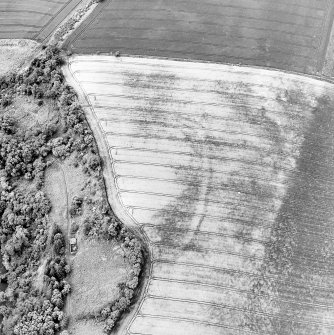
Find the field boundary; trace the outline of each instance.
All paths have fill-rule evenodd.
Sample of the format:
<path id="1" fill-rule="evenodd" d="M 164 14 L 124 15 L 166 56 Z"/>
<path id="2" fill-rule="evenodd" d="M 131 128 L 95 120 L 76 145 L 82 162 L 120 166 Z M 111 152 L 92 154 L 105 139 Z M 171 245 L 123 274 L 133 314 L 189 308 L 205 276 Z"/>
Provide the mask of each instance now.
<path id="1" fill-rule="evenodd" d="M 78 37 L 80 37 L 83 32 L 94 22 L 96 18 L 108 4 L 108 2 L 113 0 L 105 0 L 97 6 L 96 7 L 90 15 L 77 27 L 63 43 L 63 48 L 68 48 L 71 43 L 75 41 Z"/>
<path id="2" fill-rule="evenodd" d="M 138 284 L 141 286 L 140 295 L 135 300 L 139 302 L 133 306 L 133 310 L 129 314 L 124 316 L 125 320 L 121 320 L 121 326 L 115 331 L 119 334 L 126 333 L 132 322 L 136 317 L 143 303 L 148 291 L 150 281 L 152 280 L 153 266 L 153 251 L 148 237 L 142 228 L 130 214 L 122 203 L 117 190 L 118 188 L 114 175 L 114 170 L 111 162 L 112 158 L 104 138 L 102 135 L 102 130 L 96 116 L 93 108 L 88 100 L 84 91 L 80 84 L 72 73 L 71 68 L 71 61 L 68 61 L 63 67 L 63 71 L 68 82 L 74 87 L 78 93 L 78 98 L 81 103 L 84 110 L 90 127 L 94 135 L 98 147 L 99 155 L 102 161 L 102 171 L 104 179 L 105 190 L 107 195 L 107 200 L 109 205 L 120 220 L 129 230 L 134 232 L 137 237 L 145 244 L 144 249 L 147 253 L 144 261 L 145 263 L 143 271 L 144 272 L 141 276 L 143 283 Z"/>
<path id="3" fill-rule="evenodd" d="M 33 38 L 37 41 L 44 44 L 53 33 L 56 29 L 73 10 L 81 4 L 84 0 L 72 0 L 68 2 L 53 16 L 51 18 L 48 22 Z"/>
<path id="4" fill-rule="evenodd" d="M 221 65 L 233 66 L 241 68 L 246 68 L 259 69 L 271 71 L 280 72 L 287 74 L 295 75 L 303 77 L 307 77 L 313 79 L 329 83 L 334 85 L 334 78 L 321 74 L 312 74 L 290 70 L 278 69 L 280 68 L 262 66 L 242 64 L 238 63 L 225 62 L 205 61 L 194 59 L 188 59 L 173 57 L 150 56 L 133 54 L 128 54 L 122 53 L 120 58 L 135 58 L 157 60 L 175 61 L 179 62 L 196 63 L 214 64 Z M 112 56 L 112 53 L 98 53 L 88 54 L 76 53 L 75 56 L 86 56 L 84 57 L 91 56 Z"/>

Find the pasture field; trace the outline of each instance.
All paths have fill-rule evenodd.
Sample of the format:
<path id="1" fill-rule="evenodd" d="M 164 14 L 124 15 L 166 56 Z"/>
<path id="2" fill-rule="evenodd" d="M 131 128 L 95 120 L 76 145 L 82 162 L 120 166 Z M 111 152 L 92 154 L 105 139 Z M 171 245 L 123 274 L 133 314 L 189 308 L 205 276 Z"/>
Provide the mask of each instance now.
<path id="1" fill-rule="evenodd" d="M 1 0 L 0 5 L 0 39 L 32 39 L 40 41 L 44 41 L 54 30 L 57 26 L 82 0 L 9 0 Z"/>
<path id="2" fill-rule="evenodd" d="M 254 68 L 129 57 L 91 56 L 73 56 L 69 62 L 68 81 L 77 81 L 77 89 L 85 94 L 94 116 L 93 126 L 108 146 L 113 171 L 106 183 L 115 186 L 118 202 L 111 205 L 123 207 L 148 242 L 152 260 L 151 271 L 144 295 L 136 311 L 119 333 L 126 334 L 180 335 L 263 334 L 334 334 L 334 246 L 333 215 L 334 187 L 333 179 L 334 143 L 333 84 L 297 75 Z"/>
<path id="3" fill-rule="evenodd" d="M 125 257 L 120 242 L 112 241 L 101 238 L 87 238 L 84 233 L 85 220 L 95 211 L 98 204 L 102 199 L 103 193 L 95 176 L 88 177 L 80 166 L 76 166 L 77 158 L 73 155 L 62 161 L 54 161 L 45 174 L 45 190 L 53 206 L 49 216 L 51 222 L 57 222 L 69 238 L 75 236 L 78 244 L 78 252 L 70 255 L 68 248 L 68 258 L 71 263 L 71 273 L 70 280 L 72 294 L 67 298 L 66 313 L 70 318 L 69 329 L 73 335 L 92 334 L 102 333 L 103 327 L 103 322 L 95 322 L 95 315 L 98 315 L 100 310 L 119 298 L 120 291 L 118 285 L 125 282 L 131 269 L 131 265 Z M 69 209 L 71 201 L 75 196 L 91 200 L 92 206 L 84 205 L 82 215 L 69 217 Z M 70 232 L 75 223 L 79 229 L 76 233 Z M 86 333 L 82 331 L 87 328 Z"/>
<path id="4" fill-rule="evenodd" d="M 67 41 L 66 45 L 76 53 L 89 54 L 99 52 L 109 52 L 119 50 L 124 54 L 199 60 L 228 63 L 238 63 L 270 67 L 307 73 L 321 72 L 326 58 L 326 51 L 332 29 L 334 10 L 334 2 L 329 0 L 247 0 L 206 0 L 202 1 L 172 0 L 137 0 L 108 0 L 98 6 L 92 14 Z"/>
<path id="5" fill-rule="evenodd" d="M 81 321 L 98 314 L 98 312 L 112 302 L 119 298 L 119 291 L 117 284 L 121 283 L 126 281 L 128 274 L 131 268 L 124 258 L 121 250 L 119 244 L 101 240 L 97 241 L 82 240 L 80 242 L 80 248 L 73 262 L 73 272 L 71 276 L 72 286 L 74 293 L 71 302 L 71 316 L 74 322 L 73 329 L 77 328 Z M 73 333 L 80 334 L 78 331 Z M 89 274 L 86 272 L 89 268 Z"/>

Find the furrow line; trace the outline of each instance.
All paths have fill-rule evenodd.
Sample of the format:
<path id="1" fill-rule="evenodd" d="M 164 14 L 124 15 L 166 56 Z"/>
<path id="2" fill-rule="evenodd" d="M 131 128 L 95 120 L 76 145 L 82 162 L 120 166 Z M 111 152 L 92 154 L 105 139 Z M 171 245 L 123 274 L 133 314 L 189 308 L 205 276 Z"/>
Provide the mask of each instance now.
<path id="1" fill-rule="evenodd" d="M 148 295 L 147 298 L 152 299 L 168 301 L 184 302 L 192 304 L 197 304 L 201 305 L 214 306 L 216 307 L 233 311 L 238 311 L 248 313 L 256 314 L 256 315 L 268 317 L 274 319 L 279 319 L 284 320 L 284 316 L 272 314 L 270 313 L 261 312 L 256 310 L 251 310 L 244 308 L 237 307 L 229 305 L 212 303 L 189 299 L 168 298 L 151 295 Z M 332 324 L 323 322 L 323 323 L 310 320 L 306 320 L 305 317 L 302 321 L 296 320 L 293 321 L 297 324 L 301 324 L 305 323 L 309 325 L 319 326 L 323 326 L 328 328 L 332 328 L 333 326 Z M 328 320 L 330 321 L 334 320 L 334 318 L 330 319 Z"/>

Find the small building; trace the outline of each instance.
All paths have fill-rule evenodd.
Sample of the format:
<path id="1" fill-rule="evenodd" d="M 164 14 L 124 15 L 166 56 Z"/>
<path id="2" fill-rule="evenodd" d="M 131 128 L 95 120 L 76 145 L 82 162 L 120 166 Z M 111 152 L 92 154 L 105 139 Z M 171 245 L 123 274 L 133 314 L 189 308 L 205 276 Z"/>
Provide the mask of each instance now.
<path id="1" fill-rule="evenodd" d="M 73 238 L 70 238 L 70 253 L 75 253 L 77 250 L 77 239 L 75 237 L 71 237 Z"/>

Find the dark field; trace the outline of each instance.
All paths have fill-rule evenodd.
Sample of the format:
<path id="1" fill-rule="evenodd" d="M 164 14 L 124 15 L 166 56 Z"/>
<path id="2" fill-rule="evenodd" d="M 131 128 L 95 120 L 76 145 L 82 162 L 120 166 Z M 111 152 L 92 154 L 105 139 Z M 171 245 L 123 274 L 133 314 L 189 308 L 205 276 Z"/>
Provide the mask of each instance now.
<path id="1" fill-rule="evenodd" d="M 136 1 L 124 0 L 105 1 L 92 15 L 70 38 L 67 43 L 75 52 L 88 54 L 98 52 L 107 52 L 119 50 L 125 54 L 154 56 L 237 63 L 272 67 L 309 73 L 314 73 L 322 68 L 332 23 L 334 2 L 326 0 L 207 0 L 201 1 L 171 0 L 140 0 Z"/>
<path id="2" fill-rule="evenodd" d="M 19 39 L 24 38 L 42 41 L 50 35 L 61 21 L 67 16 L 69 12 L 73 10 L 82 0 L 0 0 L 0 39 Z"/>

